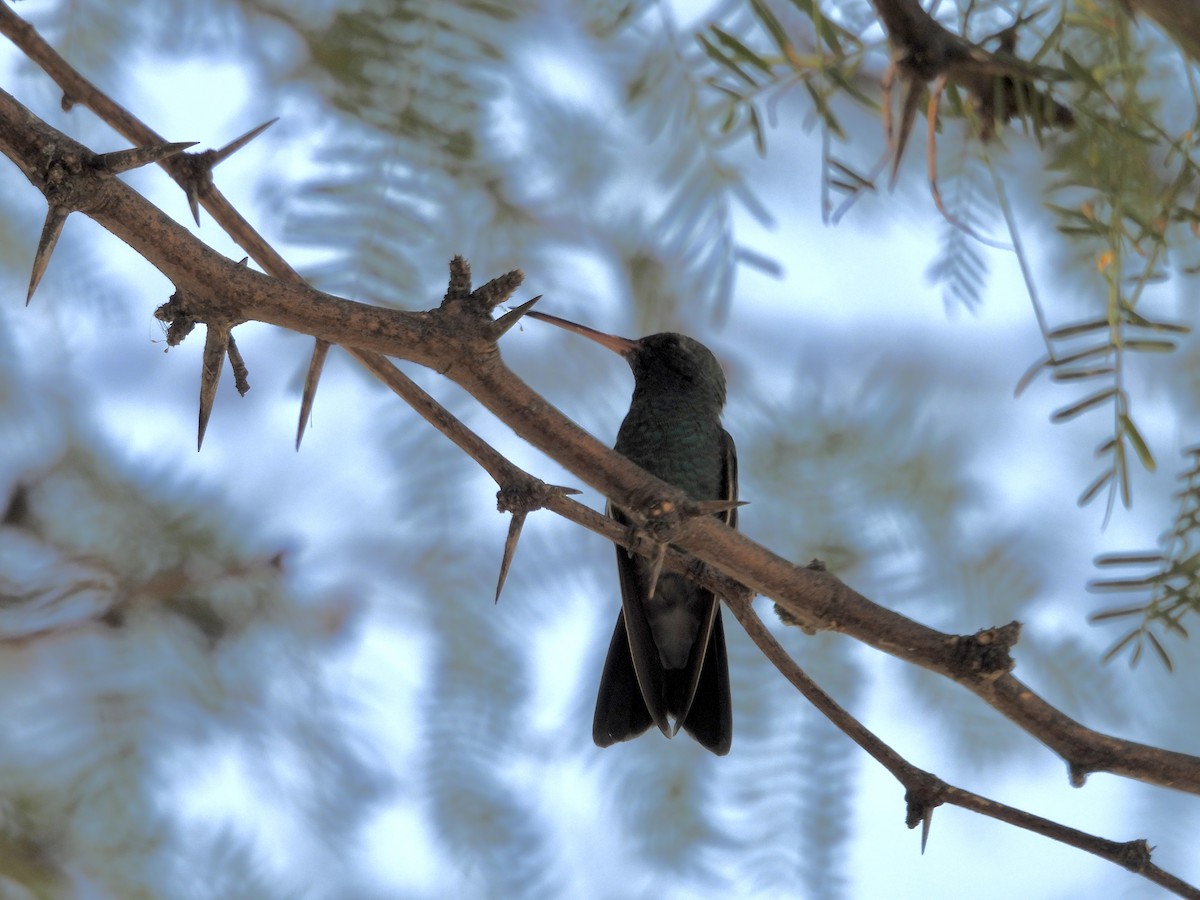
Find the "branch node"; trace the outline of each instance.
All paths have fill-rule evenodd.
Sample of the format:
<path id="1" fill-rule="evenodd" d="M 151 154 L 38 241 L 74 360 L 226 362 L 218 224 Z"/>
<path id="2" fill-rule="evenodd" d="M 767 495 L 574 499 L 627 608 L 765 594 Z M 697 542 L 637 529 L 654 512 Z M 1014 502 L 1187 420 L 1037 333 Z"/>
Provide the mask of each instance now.
<path id="1" fill-rule="evenodd" d="M 153 316 L 160 321 L 168 324 L 166 339 L 168 347 L 176 346 L 182 342 L 200 320 L 188 312 L 187 298 L 180 290 L 170 296 L 169 301 L 156 309 Z"/>
<path id="2" fill-rule="evenodd" d="M 907 809 L 905 822 L 909 829 L 915 828 L 918 824 L 922 824 L 921 850 L 923 855 L 926 847 L 934 809 L 944 803 L 947 786 L 941 779 L 926 772 L 919 772 L 914 783 L 908 787 L 905 796 Z"/>
<path id="3" fill-rule="evenodd" d="M 800 628 L 804 634 L 812 636 L 818 633 L 818 629 L 808 622 L 802 621 L 776 601 L 774 608 L 777 617 L 786 625 Z M 803 568 L 819 572 L 828 572 L 827 567 L 823 560 L 814 558 Z"/>
<path id="4" fill-rule="evenodd" d="M 172 173 L 183 188 L 194 220 L 199 227 L 200 223 L 199 212 L 200 199 L 213 189 L 211 151 L 204 153 L 181 153 L 172 163 Z"/>
<path id="5" fill-rule="evenodd" d="M 457 255 L 451 260 L 449 284 L 439 311 L 471 323 L 468 329 L 472 337 L 483 339 L 494 345 L 496 322 L 492 317 L 492 310 L 509 299 L 524 280 L 524 273 L 520 270 L 514 270 L 493 279 L 475 290 L 471 290 L 471 272 L 469 263 L 461 256 Z M 521 317 L 517 316 L 509 320 L 510 324 Z"/>
<path id="6" fill-rule="evenodd" d="M 497 508 L 499 512 L 516 514 L 531 512 L 545 507 L 551 496 L 560 495 L 579 495 L 581 491 L 574 488 L 548 484 L 530 475 L 513 482 L 506 484 L 497 491 Z"/>
<path id="7" fill-rule="evenodd" d="M 181 154 L 172 167 L 172 173 L 183 188 L 191 212 L 196 225 L 200 226 L 200 199 L 214 189 L 212 172 L 215 167 L 250 142 L 277 121 L 278 117 L 254 128 L 219 149 L 210 149 L 199 153 Z"/>
<path id="8" fill-rule="evenodd" d="M 560 494 L 579 494 L 578 489 L 549 485 L 535 478 L 527 477 L 516 482 L 503 485 L 497 492 L 497 509 L 502 513 L 511 513 L 512 517 L 505 543 L 495 595 L 495 603 L 499 601 L 515 552 L 524 523 L 529 512 L 543 508 L 551 495 Z"/>
<path id="9" fill-rule="evenodd" d="M 1015 664 L 1009 652 L 1019 639 L 1021 627 L 1019 622 L 1013 621 L 1006 625 L 984 629 L 970 636 L 956 636 L 950 639 L 952 646 L 952 666 L 958 676 L 981 681 L 992 681 L 1010 672 Z"/>
<path id="10" fill-rule="evenodd" d="M 1114 861 L 1131 872 L 1142 873 L 1151 867 L 1152 863 L 1151 857 L 1153 848 L 1143 839 L 1136 839 L 1119 844 L 1120 850 Z"/>

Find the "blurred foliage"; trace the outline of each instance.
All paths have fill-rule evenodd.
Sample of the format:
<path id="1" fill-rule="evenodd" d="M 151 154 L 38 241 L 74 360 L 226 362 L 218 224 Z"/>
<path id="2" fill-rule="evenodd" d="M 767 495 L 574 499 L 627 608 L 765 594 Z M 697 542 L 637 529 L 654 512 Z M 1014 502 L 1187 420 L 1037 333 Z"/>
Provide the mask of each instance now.
<path id="1" fill-rule="evenodd" d="M 330 133 L 315 158 L 317 173 L 297 190 L 289 184 L 288 217 L 290 239 L 322 251 L 325 261 L 305 274 L 324 289 L 378 303 L 401 304 L 416 293 L 450 254 L 453 241 L 475 243 L 479 235 L 493 229 L 502 234 L 523 217 L 497 189 L 505 182 L 507 158 L 488 147 L 490 106 L 502 91 L 502 73 L 516 64 L 507 47 L 515 38 L 514 21 L 533 12 L 532 2 L 450 2 L 433 6 L 419 0 L 394 0 L 334 11 L 330 19 L 305 17 L 287 5 L 271 8 L 304 47 L 290 70 L 275 73 L 292 90 L 307 88 L 319 92 L 321 127 Z M 463 209 L 475 210 L 477 221 L 463 222 Z"/>
<path id="2" fill-rule="evenodd" d="M 974 312 L 982 301 L 989 274 L 989 265 L 985 246 L 974 235 L 987 234 L 991 229 L 996 212 L 990 201 L 991 182 L 986 167 L 967 141 L 958 141 L 940 158 L 939 176 L 948 183 L 945 193 L 947 217 L 942 227 L 941 245 L 938 254 L 927 269 L 926 276 L 932 283 L 941 285 L 943 298 L 948 312 L 959 306 Z"/>
<path id="3" fill-rule="evenodd" d="M 1109 659 L 1126 650 L 1130 651 L 1130 665 L 1137 664 L 1146 648 L 1150 648 L 1167 669 L 1173 669 L 1171 658 L 1157 631 L 1187 639 L 1189 634 L 1183 622 L 1200 608 L 1200 493 L 1200 448 L 1192 447 L 1188 452 L 1190 465 L 1181 478 L 1183 485 L 1177 494 L 1179 505 L 1177 516 L 1168 534 L 1162 539 L 1162 551 L 1108 554 L 1097 559 L 1097 565 L 1107 569 L 1131 569 L 1135 573 L 1118 578 L 1095 579 L 1088 587 L 1098 593 L 1131 593 L 1149 595 L 1146 601 L 1093 613 L 1092 622 L 1138 618 L 1141 622 L 1114 643 L 1104 658 Z"/>
<path id="4" fill-rule="evenodd" d="M 738 273 L 781 273 L 781 263 L 743 237 L 798 201 L 805 179 L 819 180 L 824 220 L 850 222 L 867 208 L 886 159 L 878 90 L 889 52 L 868 1 L 746 0 L 685 12 L 666 2 L 242 1 L 207 6 L 62 4 L 38 23 L 71 61 L 116 94 L 137 52 L 207 53 L 222 45 L 256 68 L 251 102 L 291 113 L 269 138 L 303 146 L 304 158 L 257 173 L 269 213 L 316 286 L 357 299 L 423 309 L 443 292 L 445 259 L 463 251 L 480 274 L 524 267 L 562 314 L 629 334 L 675 329 L 701 333 L 739 315 Z M 185 648 L 188 671 L 209 679 L 212 649 L 281 626 L 285 659 L 244 650 L 228 693 L 180 690 L 198 718 L 251 759 L 246 781 L 278 784 L 271 798 L 296 814 L 293 860 L 342 860 L 326 877 L 357 897 L 372 890 L 344 853 L 386 790 L 398 789 L 421 837 L 394 849 L 415 895 L 630 896 L 671 884 L 678 893 L 852 896 L 850 856 L 859 759 L 764 663 L 740 631 L 728 629 L 737 721 L 734 755 L 721 764 L 689 742 L 648 738 L 602 753 L 587 742 L 595 684 L 617 606 L 610 546 L 534 514 L 498 610 L 491 601 L 505 523 L 488 511 L 493 485 L 390 396 L 375 395 L 369 444 L 330 459 L 330 483 L 365 467 L 386 509 L 352 511 L 334 564 L 373 584 L 374 613 L 405 637 L 412 683 L 395 685 L 395 720 L 414 730 L 381 778 L 337 718 L 339 695 L 315 675 L 322 648 L 292 635 L 306 620 L 264 567 L 225 547 L 214 566 L 237 585 L 247 569 L 267 582 L 224 605 L 186 589 L 137 614 Z M 1153 469 L 1162 430 L 1145 428 L 1130 360 L 1175 351 L 1188 329 L 1160 311 L 1158 282 L 1195 274 L 1182 255 L 1197 222 L 1195 72 L 1151 29 L 1133 30 L 1112 3 L 939 3 L 940 21 L 986 46 L 1020 14 L 1016 46 L 1076 114 L 1073 132 L 1042 131 L 1032 110 L 985 145 L 973 106 L 951 87 L 940 102 L 935 162 L 947 213 L 928 273 L 950 307 L 980 308 L 990 266 L 979 239 L 1003 220 L 1024 267 L 1046 353 L 1029 371 L 1084 390 L 1052 414 L 1057 422 L 1108 414 L 1099 454 L 1104 469 L 1082 496 L 1132 499 L 1130 460 Z M 1001 522 L 978 474 L 997 436 L 998 385 L 979 364 L 882 323 L 867 336 L 837 337 L 815 320 L 809 333 L 775 335 L 775 353 L 740 347 L 726 355 L 731 369 L 755 373 L 728 419 L 741 447 L 745 530 L 794 560 L 817 556 L 857 588 L 940 628 L 964 631 L 1044 610 L 1059 547 L 1049 514 Z M 847 641 L 786 633 L 796 655 L 846 707 L 861 709 L 877 679 L 908 692 L 940 748 L 1001 768 L 1024 739 L 963 691 L 917 671 L 882 680 Z M 603 438 L 611 440 L 623 407 L 611 362 L 529 330 L 503 352 L 549 399 Z M 1153 597 L 1123 611 L 1145 620 L 1122 646 L 1162 648 L 1150 627 L 1177 631 L 1197 601 L 1195 473 L 1151 576 L 1129 584 Z M 1036 640 L 1031 670 L 1059 689 L 1065 710 L 1114 720 L 1125 696 L 1110 674 L 1101 675 L 1086 633 Z M 194 865 L 218 870 L 208 896 L 286 894 L 254 839 L 218 828 L 197 833 L 192 856 L 163 863 L 177 884 Z M 147 750 L 115 770 L 131 802 L 95 809 L 123 823 L 150 805 L 154 761 L 196 728 L 146 715 L 102 732 L 101 762 L 148 733 Z M 222 535 L 211 509 L 186 528 L 158 518 L 134 558 L 197 553 Z M 158 505 L 118 478 L 96 517 L 110 537 Z M 771 183 L 760 158 L 789 160 L 802 129 L 819 131 L 821 168 Z M 428 373 L 416 374 L 450 409 L 540 474 L 474 406 Z M 64 477 L 52 452 L 0 460 L 8 494 L 21 479 Z M 115 866 L 142 853 L 153 819 L 97 843 Z M 30 822 L 60 799 L 48 788 L 4 820 Z M 26 218 L 3 197 L 2 241 Z M 96 264 L 80 266 L 79 289 L 57 292 L 91 297 Z M 75 776 L 49 768 L 46 781 L 69 797 Z M 316 414 L 338 426 L 327 380 Z M 52 289 L 73 255 L 60 249 L 46 283 Z M 20 267 L 28 257 L 4 243 L 0 263 Z M 161 658 L 132 673 L 155 684 Z M 18 828 L 38 847 L 52 831 Z M 32 420 L 28 410 L 7 422 L 14 433 Z M 79 545 L 71 559 L 113 552 Z M 309 687 L 295 696 L 279 686 L 290 679 Z M 1068 273 L 1072 297 L 1051 289 Z"/>
<path id="5" fill-rule="evenodd" d="M 335 595 L 309 601 L 285 590 L 284 565 L 235 514 L 202 492 L 177 486 L 165 472 L 132 471 L 87 427 L 66 396 L 21 371 L 26 360 L 14 352 L 0 366 L 0 445 L 6 447 L 0 482 L 0 670 L 8 687 L 0 696 L 6 726 L 0 745 L 0 892 L 7 896 L 159 897 L 172 892 L 165 886 L 188 884 L 191 897 L 288 897 L 303 889 L 351 885 L 358 877 L 341 862 L 362 826 L 390 791 L 392 780 L 359 742 L 352 701 L 321 668 L 346 618 Z M 268 808 L 297 836 L 324 834 L 306 860 L 294 859 L 289 875 L 273 874 L 254 827 L 225 806 L 214 815 L 205 793 L 218 785 L 233 798 L 232 779 L 243 792 L 236 802 Z"/>
<path id="6" fill-rule="evenodd" d="M 1047 350 L 1017 386 L 1022 391 L 1036 375 L 1048 371 L 1053 382 L 1084 392 L 1052 413 L 1053 422 L 1065 422 L 1086 414 L 1106 415 L 1111 424 L 1095 451 L 1102 470 L 1080 491 L 1080 505 L 1107 495 L 1106 521 L 1118 497 L 1127 509 L 1132 503 L 1131 461 L 1153 473 L 1156 457 L 1138 422 L 1128 373 L 1132 355 L 1173 353 L 1191 326 L 1170 320 L 1141 303 L 1150 286 L 1173 278 L 1192 279 L 1199 270 L 1186 259 L 1200 229 L 1200 94 L 1195 63 L 1168 48 L 1159 33 L 1131 30 L 1131 19 L 1114 4 L 1096 2 L 1028 4 L 973 2 L 958 6 L 939 4 L 941 22 L 991 51 L 1011 40 L 1014 51 L 1068 99 L 1075 127 L 1053 134 L 1023 109 L 1019 117 L 1047 153 L 1039 192 L 1066 243 L 1061 251 L 1085 277 L 1088 319 L 1060 326 L 1049 324 L 1054 311 L 1044 308 L 1036 265 L 1025 252 L 1004 185 L 1013 175 L 994 168 L 995 149 L 987 149 L 994 123 L 980 122 L 951 86 L 938 110 L 937 179 L 934 191 L 949 196 L 942 248 L 927 274 L 945 287 L 945 296 L 972 309 L 978 302 L 987 273 L 977 226 L 1002 211 L 1021 262 Z M 766 151 L 766 114 L 791 87 L 804 86 L 824 138 L 825 214 L 840 219 L 849 203 L 833 211 L 831 196 L 842 193 L 850 203 L 873 187 L 881 167 L 865 173 L 838 159 L 830 147 L 854 142 L 841 125 L 841 109 L 878 106 L 863 77 L 888 49 L 881 34 L 872 44 L 861 39 L 864 4 L 826 5 L 800 0 L 776 3 L 750 0 L 748 22 L 736 33 L 716 23 L 697 36 L 712 66 L 707 81 L 725 100 L 724 132 L 751 138 L 760 153 Z M 1188 569 L 1188 559 L 1173 554 L 1187 543 L 1171 533 L 1169 567 L 1177 577 Z M 995 191 L 984 191 L 979 164 L 993 169 Z M 965 120 L 965 128 L 950 131 L 955 119 Z M 998 136 L 1003 143 L 1012 143 L 1011 130 Z"/>

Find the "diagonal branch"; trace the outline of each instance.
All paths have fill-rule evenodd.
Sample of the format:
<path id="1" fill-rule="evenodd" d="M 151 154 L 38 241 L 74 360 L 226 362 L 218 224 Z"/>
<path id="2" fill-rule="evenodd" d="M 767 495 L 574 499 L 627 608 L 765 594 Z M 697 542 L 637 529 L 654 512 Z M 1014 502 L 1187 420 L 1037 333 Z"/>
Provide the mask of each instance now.
<path id="1" fill-rule="evenodd" d="M 1075 118 L 1070 108 L 1056 101 L 1042 85 L 1053 72 L 1015 56 L 1016 29 L 1030 19 L 1024 17 L 996 36 L 1001 46 L 993 52 L 944 27 L 915 0 L 871 0 L 892 46 L 893 61 L 884 77 L 885 127 L 892 159 L 892 179 L 893 185 L 926 84 L 939 80 L 963 87 L 971 100 L 980 122 L 980 138 L 986 142 L 993 135 L 996 124 L 1027 115 L 1035 127 L 1073 128 Z M 898 137 L 893 138 L 891 123 L 891 92 L 898 77 L 905 89 Z M 935 116 L 932 108 L 930 114 L 931 124 Z"/>
<path id="2" fill-rule="evenodd" d="M 933 811 L 938 805 L 951 804 L 1044 836 L 1084 851 L 1121 866 L 1183 897 L 1200 898 L 1200 891 L 1151 862 L 1151 848 L 1145 840 L 1117 842 L 1082 831 L 998 802 L 949 784 L 910 763 L 867 728 L 821 689 L 787 653 L 753 610 L 748 598 L 740 596 L 726 601 L 747 633 L 763 653 L 803 696 L 844 733 L 890 772 L 905 788 L 908 807 L 907 823 L 910 828 L 923 824 L 921 847 L 924 851 Z"/>

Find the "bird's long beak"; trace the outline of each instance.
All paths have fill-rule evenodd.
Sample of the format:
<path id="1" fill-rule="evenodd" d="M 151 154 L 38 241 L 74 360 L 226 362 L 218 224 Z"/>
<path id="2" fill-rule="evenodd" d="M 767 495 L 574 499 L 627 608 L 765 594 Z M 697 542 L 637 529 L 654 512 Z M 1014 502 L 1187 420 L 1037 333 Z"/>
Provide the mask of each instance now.
<path id="1" fill-rule="evenodd" d="M 547 322 L 590 339 L 624 357 L 628 356 L 639 348 L 639 342 L 625 338 L 609 334 L 551 315 L 534 311 L 529 311 L 526 316 Z"/>

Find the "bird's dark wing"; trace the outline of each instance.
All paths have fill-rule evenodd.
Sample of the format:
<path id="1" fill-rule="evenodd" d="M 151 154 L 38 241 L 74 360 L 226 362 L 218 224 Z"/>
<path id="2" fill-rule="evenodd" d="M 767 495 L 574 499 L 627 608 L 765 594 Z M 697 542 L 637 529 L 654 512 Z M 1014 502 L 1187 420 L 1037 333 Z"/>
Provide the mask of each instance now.
<path id="1" fill-rule="evenodd" d="M 654 723 L 670 738 L 680 727 L 709 750 L 721 756 L 729 752 L 732 736 L 732 719 L 727 657 L 718 597 L 690 583 L 685 588 L 696 591 L 695 605 L 704 612 L 687 669 L 665 671 L 646 613 L 647 574 L 650 563 L 616 547 L 622 604 L 601 678 L 593 726 L 593 739 L 601 748 L 640 735 Z M 714 499 L 737 500 L 737 466 L 735 445 L 727 432 L 723 432 L 722 496 Z M 731 509 L 717 515 L 733 528 L 737 525 L 737 509 Z M 609 516 L 625 524 L 627 519 L 610 505 Z"/>
<path id="2" fill-rule="evenodd" d="M 736 447 L 730 434 L 722 429 L 723 470 L 722 475 L 723 499 L 734 501 L 738 500 L 738 476 Z M 736 507 L 718 515 L 731 527 L 736 530 L 738 526 L 738 511 Z"/>
<path id="3" fill-rule="evenodd" d="M 636 737 L 646 731 L 654 722 L 643 699 L 631 655 L 623 609 L 619 614 L 607 654 L 600 684 L 593 722 L 593 739 L 596 746 L 604 747 Z"/>
<path id="4" fill-rule="evenodd" d="M 731 702 L 726 651 L 722 620 L 718 607 L 715 615 L 707 649 L 691 706 L 682 723 L 684 730 L 704 747 L 717 755 L 726 755 L 730 750 L 732 738 L 732 725 Z"/>
<path id="5" fill-rule="evenodd" d="M 594 741 L 601 746 L 635 737 L 654 723 L 669 737 L 673 733 L 669 723 L 663 669 L 647 616 L 643 598 L 647 588 L 644 561 L 617 545 L 617 564 L 622 601 L 622 609 L 601 677 L 593 728 Z M 609 504 L 608 514 L 617 521 L 627 525 L 627 519 Z M 626 645 L 618 647 L 618 638 L 624 637 Z"/>
<path id="6" fill-rule="evenodd" d="M 719 599 L 709 591 L 703 591 L 702 595 L 711 605 L 710 627 L 703 655 L 697 662 L 682 724 L 685 731 L 709 750 L 719 755 L 725 755 L 731 747 L 732 733 L 732 712 L 727 659 Z M 722 500 L 738 500 L 737 467 L 736 449 L 732 437 L 723 430 L 722 435 L 723 453 Z M 733 508 L 717 515 L 733 528 L 737 528 L 737 509 Z"/>

